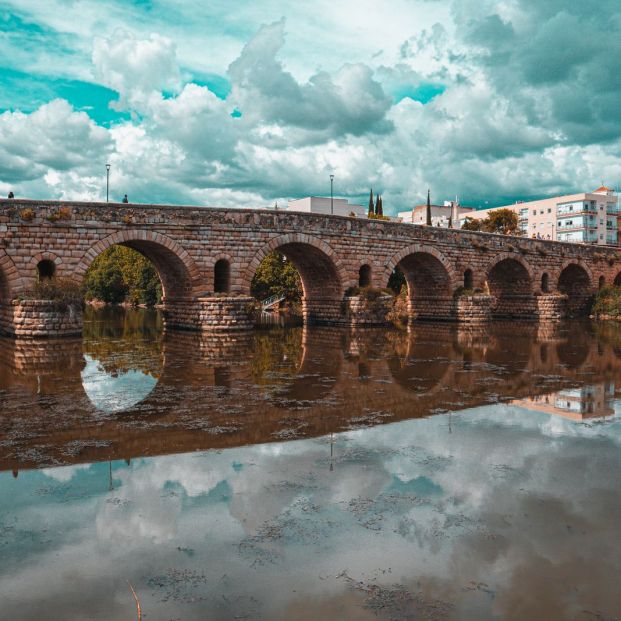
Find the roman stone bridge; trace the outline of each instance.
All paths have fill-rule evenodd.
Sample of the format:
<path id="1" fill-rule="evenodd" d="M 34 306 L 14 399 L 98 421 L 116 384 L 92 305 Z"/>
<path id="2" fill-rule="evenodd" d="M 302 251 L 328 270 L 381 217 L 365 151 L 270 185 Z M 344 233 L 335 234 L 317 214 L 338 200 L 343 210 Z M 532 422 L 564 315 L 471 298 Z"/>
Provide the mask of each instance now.
<path id="1" fill-rule="evenodd" d="M 354 286 L 385 288 L 395 268 L 402 270 L 407 283 L 407 318 L 473 321 L 494 318 L 555 319 L 587 312 L 590 297 L 603 285 L 621 282 L 621 266 L 616 248 L 579 245 L 353 218 L 279 211 L 43 201 L 5 200 L 0 201 L 0 329 L 11 334 L 34 336 L 77 333 L 82 329 L 80 311 L 63 315 L 46 300 L 34 300 L 31 292 L 37 280 L 55 276 L 81 282 L 90 265 L 104 251 L 115 244 L 131 247 L 150 259 L 158 271 L 164 291 L 164 314 L 168 326 L 205 331 L 251 328 L 251 283 L 257 267 L 269 252 L 279 249 L 299 270 L 303 288 L 303 314 L 308 323 L 372 323 L 383 320 L 387 308 L 385 299 L 371 300 L 350 294 Z"/>

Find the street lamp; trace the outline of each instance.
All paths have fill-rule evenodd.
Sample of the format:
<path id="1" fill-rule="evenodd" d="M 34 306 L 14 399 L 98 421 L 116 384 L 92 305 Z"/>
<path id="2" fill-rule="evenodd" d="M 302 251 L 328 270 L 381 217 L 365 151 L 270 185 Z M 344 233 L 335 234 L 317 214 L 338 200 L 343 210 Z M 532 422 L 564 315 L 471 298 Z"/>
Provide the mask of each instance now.
<path id="1" fill-rule="evenodd" d="M 331 215 L 333 215 L 333 186 L 334 174 L 330 174 L 331 194 Z"/>
<path id="2" fill-rule="evenodd" d="M 106 202 L 109 202 L 109 179 L 110 169 L 111 165 L 110 164 L 106 164 Z"/>

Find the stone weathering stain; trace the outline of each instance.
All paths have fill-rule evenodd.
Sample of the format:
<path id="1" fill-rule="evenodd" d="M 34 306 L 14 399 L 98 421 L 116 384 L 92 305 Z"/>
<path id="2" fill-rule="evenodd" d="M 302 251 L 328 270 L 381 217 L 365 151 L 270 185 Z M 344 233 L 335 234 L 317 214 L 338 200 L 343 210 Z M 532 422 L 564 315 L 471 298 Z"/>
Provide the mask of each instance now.
<path id="1" fill-rule="evenodd" d="M 37 313 L 23 309 L 19 296 L 33 287 L 43 266 L 47 272 L 52 262 L 54 275 L 80 282 L 96 257 L 116 243 L 136 249 L 152 261 L 162 281 L 165 322 L 170 327 L 203 330 L 237 330 L 250 328 L 253 303 L 250 293 L 252 278 L 262 259 L 273 250 L 279 250 L 291 260 L 300 273 L 303 289 L 303 314 L 308 323 L 370 323 L 369 308 L 345 295 L 350 288 L 360 285 L 361 273 L 367 285 L 386 288 L 390 275 L 397 266 L 404 273 L 408 286 L 408 318 L 477 321 L 493 318 L 555 319 L 587 312 L 589 299 L 601 285 L 614 283 L 621 271 L 616 249 L 580 245 L 346 217 L 278 211 L 150 205 L 13 200 L 0 201 L 0 329 L 11 334 L 33 336 L 75 333 L 81 318 L 78 314 L 69 321 L 46 318 L 43 305 Z"/>

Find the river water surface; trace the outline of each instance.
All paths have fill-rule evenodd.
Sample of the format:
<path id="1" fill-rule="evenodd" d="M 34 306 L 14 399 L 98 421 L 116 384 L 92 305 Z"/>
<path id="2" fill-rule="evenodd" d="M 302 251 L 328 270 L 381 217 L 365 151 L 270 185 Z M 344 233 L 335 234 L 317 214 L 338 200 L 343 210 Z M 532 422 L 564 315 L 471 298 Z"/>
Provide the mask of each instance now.
<path id="1" fill-rule="evenodd" d="M 136 620 L 135 590 L 143 620 L 313 619 L 512 620 L 611 620 L 621 618 L 621 391 L 621 327 L 607 324 L 571 323 L 559 326 L 499 322 L 481 329 L 423 323 L 408 331 L 269 326 L 246 335 L 163 334 L 157 312 L 107 309 L 88 313 L 84 339 L 32 342 L 0 339 L 0 618 L 13 620 Z"/>

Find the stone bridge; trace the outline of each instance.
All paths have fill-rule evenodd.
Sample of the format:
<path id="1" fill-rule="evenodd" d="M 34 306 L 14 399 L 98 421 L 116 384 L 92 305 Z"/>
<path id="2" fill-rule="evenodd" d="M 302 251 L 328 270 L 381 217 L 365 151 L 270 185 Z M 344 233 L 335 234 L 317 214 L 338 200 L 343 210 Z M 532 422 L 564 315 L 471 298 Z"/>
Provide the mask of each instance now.
<path id="1" fill-rule="evenodd" d="M 588 312 L 589 300 L 599 287 L 621 281 L 621 266 L 616 248 L 571 244 L 363 219 L 279 211 L 43 201 L 0 200 L 0 330 L 14 335 L 39 336 L 80 333 L 81 313 L 62 314 L 47 300 L 26 299 L 36 280 L 56 275 L 81 282 L 91 263 L 106 249 L 116 244 L 134 248 L 152 261 L 162 281 L 166 326 L 200 330 L 223 330 L 251 328 L 251 281 L 260 262 L 271 250 L 280 250 L 298 269 L 303 285 L 303 314 L 307 323 L 373 323 L 383 320 L 387 305 L 383 299 L 376 303 L 348 294 L 356 286 L 386 287 L 394 269 L 401 269 L 407 281 L 407 318 L 476 321 L 492 318 L 555 319 Z"/>

